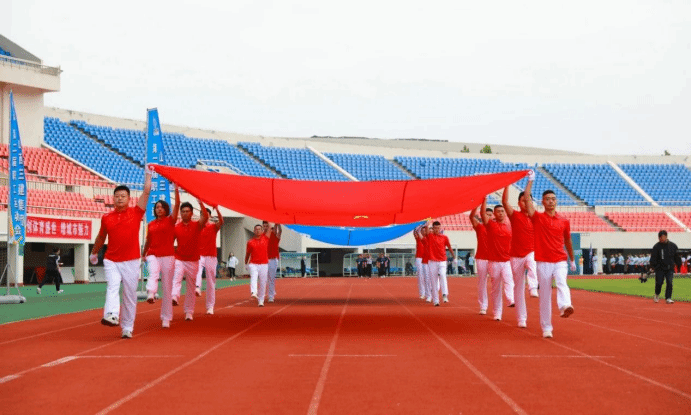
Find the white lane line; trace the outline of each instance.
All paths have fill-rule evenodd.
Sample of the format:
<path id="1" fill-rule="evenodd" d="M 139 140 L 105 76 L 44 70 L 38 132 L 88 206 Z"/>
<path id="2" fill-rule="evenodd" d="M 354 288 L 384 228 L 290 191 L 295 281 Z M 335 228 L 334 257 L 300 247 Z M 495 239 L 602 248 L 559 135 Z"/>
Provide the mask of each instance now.
<path id="1" fill-rule="evenodd" d="M 70 361 L 75 360 L 79 358 L 79 356 L 67 356 L 45 364 L 41 365 L 42 368 L 51 367 L 66 363 Z"/>
<path id="2" fill-rule="evenodd" d="M 591 307 L 583 306 L 579 306 L 580 309 L 584 309 L 593 310 L 602 313 L 606 313 L 611 314 L 633 318 L 635 319 L 648 321 L 658 323 L 663 325 L 667 325 L 681 327 L 690 329 L 691 325 L 686 325 L 669 322 L 670 321 L 659 320 L 643 317 L 629 313 L 621 313 L 600 309 Z M 637 312 L 642 312 L 642 309 L 637 309 Z"/>
<path id="3" fill-rule="evenodd" d="M 677 344 L 669 343 L 634 334 L 602 326 L 584 321 L 577 319 L 572 318 L 570 321 L 573 321 L 602 329 L 618 333 L 633 337 L 652 342 L 657 343 L 664 345 L 678 348 L 689 351 L 691 347 L 682 346 Z"/>
<path id="4" fill-rule="evenodd" d="M 334 336 L 330 344 L 329 350 L 321 371 L 316 387 L 314 391 L 308 411 L 308 415 L 316 415 L 326 382 L 328 371 L 334 356 L 334 353 L 340 330 L 352 291 L 353 286 L 351 283 L 348 293 L 346 301 L 342 309 L 336 328 Z"/>
<path id="5" fill-rule="evenodd" d="M 438 340 L 484 383 L 504 401 L 515 413 L 527 415 L 527 412 L 525 411 L 496 385 L 479 370 L 474 366 L 470 362 L 423 321 L 407 307 L 403 304 L 384 287 L 379 285 L 402 306 L 406 311 Z"/>
<path id="6" fill-rule="evenodd" d="M 154 358 L 177 358 L 184 357 L 184 355 L 93 355 L 91 356 L 69 356 L 58 359 L 52 362 L 47 363 L 40 366 L 46 368 L 55 366 L 79 359 L 101 359 L 124 358 L 147 358 L 145 359 Z"/>
<path id="7" fill-rule="evenodd" d="M 501 355 L 501 357 L 506 358 L 613 358 L 616 356 L 606 356 L 574 355 Z"/>
<path id="8" fill-rule="evenodd" d="M 288 357 L 329 357 L 327 356 L 336 357 L 395 357 L 398 355 L 380 354 L 335 354 L 331 355 L 327 354 L 289 354 Z"/>
<path id="9" fill-rule="evenodd" d="M 243 304 L 249 302 L 249 300 L 246 300 L 242 301 L 232 304 L 231 305 L 219 308 L 220 309 L 229 309 Z"/>
<path id="10" fill-rule="evenodd" d="M 277 310 L 232 336 L 208 349 L 190 360 L 150 382 L 121 399 L 115 402 L 109 406 L 98 412 L 98 414 L 106 414 L 126 403 L 144 392 L 160 383 L 189 366 L 195 363 L 208 355 L 212 352 L 264 322 L 275 315 L 276 315 L 297 302 L 298 300 L 295 301 Z"/>

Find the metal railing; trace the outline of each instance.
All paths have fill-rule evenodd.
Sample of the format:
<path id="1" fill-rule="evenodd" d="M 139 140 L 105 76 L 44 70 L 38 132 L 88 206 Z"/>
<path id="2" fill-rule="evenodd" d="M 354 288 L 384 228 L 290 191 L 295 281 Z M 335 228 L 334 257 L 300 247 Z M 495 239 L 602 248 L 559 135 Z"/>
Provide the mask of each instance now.
<path id="1" fill-rule="evenodd" d="M 63 71 L 58 67 L 53 67 L 32 61 L 27 60 L 13 57 L 9 56 L 0 56 L 0 65 L 10 67 L 31 70 L 39 73 L 57 76 Z"/>

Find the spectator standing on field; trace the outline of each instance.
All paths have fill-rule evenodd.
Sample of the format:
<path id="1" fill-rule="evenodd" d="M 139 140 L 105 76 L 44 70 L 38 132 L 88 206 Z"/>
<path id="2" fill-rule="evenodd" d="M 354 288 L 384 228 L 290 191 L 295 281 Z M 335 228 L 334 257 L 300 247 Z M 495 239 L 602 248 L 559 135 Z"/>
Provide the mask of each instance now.
<path id="1" fill-rule="evenodd" d="M 57 293 L 63 293 L 63 290 L 59 289 L 62 282 L 62 278 L 60 272 L 60 265 L 63 264 L 59 262 L 60 260 L 60 253 L 61 253 L 59 248 L 54 248 L 51 254 L 47 255 L 46 266 L 46 272 L 42 281 L 37 288 L 37 293 L 41 295 L 41 290 L 42 286 L 48 282 L 50 278 L 55 284 Z"/>
<path id="2" fill-rule="evenodd" d="M 676 244 L 668 240 L 667 234 L 667 230 L 661 230 L 658 234 L 659 242 L 654 245 L 651 252 L 650 265 L 652 271 L 655 271 L 656 278 L 654 302 L 658 302 L 664 280 L 666 283 L 666 289 L 665 293 L 666 303 L 672 304 L 673 277 L 675 266 L 681 266 L 681 262 L 677 254 L 678 248 Z"/>

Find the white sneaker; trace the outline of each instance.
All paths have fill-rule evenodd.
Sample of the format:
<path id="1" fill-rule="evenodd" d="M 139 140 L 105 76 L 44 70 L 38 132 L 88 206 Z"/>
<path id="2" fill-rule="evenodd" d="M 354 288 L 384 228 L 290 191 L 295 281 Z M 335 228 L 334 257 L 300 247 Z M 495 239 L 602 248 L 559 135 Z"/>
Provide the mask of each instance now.
<path id="1" fill-rule="evenodd" d="M 564 308 L 561 311 L 560 317 L 567 318 L 574 313 L 574 309 L 572 306 L 568 306 Z"/>
<path id="2" fill-rule="evenodd" d="M 259 302 L 258 305 L 258 307 L 264 307 L 264 303 L 263 302 Z"/>
<path id="3" fill-rule="evenodd" d="M 155 302 L 154 294 L 153 293 L 149 293 L 147 297 L 147 303 L 152 304 Z"/>
<path id="4" fill-rule="evenodd" d="M 666 303 L 668 304 L 672 304 L 675 302 L 671 299 L 666 299 Z"/>
<path id="5" fill-rule="evenodd" d="M 501 321 L 501 317 L 497 316 L 495 316 L 494 319 L 496 321 Z"/>
<path id="6" fill-rule="evenodd" d="M 274 299 L 273 297 L 269 297 L 268 300 L 269 303 L 274 303 Z"/>
<path id="7" fill-rule="evenodd" d="M 65 290 L 60 290 L 56 292 L 59 294 L 65 292 L 63 291 Z"/>
<path id="8" fill-rule="evenodd" d="M 202 295 L 201 290 L 198 286 L 195 290 L 195 294 L 198 298 L 199 297 Z"/>
<path id="9" fill-rule="evenodd" d="M 552 338 L 553 336 L 551 331 L 544 331 L 543 334 L 543 338 Z"/>
<path id="10" fill-rule="evenodd" d="M 109 326 L 118 326 L 119 324 L 119 317 L 114 314 L 110 313 L 101 319 L 101 324 Z"/>
<path id="11" fill-rule="evenodd" d="M 38 287 L 36 288 L 37 294 L 41 294 L 41 288 Z"/>
<path id="12" fill-rule="evenodd" d="M 536 298 L 539 297 L 538 290 L 536 289 L 531 289 L 530 292 L 530 297 Z"/>
<path id="13" fill-rule="evenodd" d="M 659 301 L 659 297 L 658 295 L 654 295 L 653 301 L 656 303 L 660 302 Z"/>
<path id="14" fill-rule="evenodd" d="M 434 305 L 435 307 L 439 307 L 440 306 L 439 302 L 435 302 Z"/>
<path id="15" fill-rule="evenodd" d="M 447 295 L 443 295 L 443 302 L 447 303 L 449 302 L 448 297 Z"/>
<path id="16" fill-rule="evenodd" d="M 214 313 L 214 312 L 213 308 L 209 308 L 206 310 L 206 314 L 211 315 L 215 314 Z"/>
<path id="17" fill-rule="evenodd" d="M 253 298 L 258 299 L 258 295 L 257 294 L 253 292 L 252 294 L 251 292 L 251 298 Z"/>
<path id="18" fill-rule="evenodd" d="M 185 317 L 185 321 L 186 320 L 190 321 L 193 320 L 193 314 L 191 313 L 186 313 Z"/>
<path id="19" fill-rule="evenodd" d="M 162 320 L 162 328 L 170 328 L 170 321 L 168 320 Z"/>
<path id="20" fill-rule="evenodd" d="M 427 297 L 423 294 L 424 295 L 420 295 L 420 299 L 423 300 Z"/>
<path id="21" fill-rule="evenodd" d="M 521 328 L 526 328 L 527 326 L 526 322 L 525 321 L 522 321 L 518 322 L 518 327 Z"/>
<path id="22" fill-rule="evenodd" d="M 486 313 L 487 313 L 485 309 L 481 309 L 479 312 L 480 315 L 486 315 Z"/>
<path id="23" fill-rule="evenodd" d="M 127 331 L 127 330 L 122 332 L 122 336 L 120 336 L 124 339 L 131 339 L 132 337 L 132 331 Z"/>
<path id="24" fill-rule="evenodd" d="M 432 303 L 432 297 L 428 296 L 426 299 L 426 302 L 430 303 L 431 301 Z"/>

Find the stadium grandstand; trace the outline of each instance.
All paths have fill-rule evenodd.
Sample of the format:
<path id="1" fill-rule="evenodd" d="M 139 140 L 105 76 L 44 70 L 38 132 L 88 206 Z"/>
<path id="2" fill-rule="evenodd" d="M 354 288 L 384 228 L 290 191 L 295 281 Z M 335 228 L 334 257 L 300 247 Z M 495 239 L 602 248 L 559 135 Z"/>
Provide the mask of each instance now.
<path id="1" fill-rule="evenodd" d="M 643 252 L 651 248 L 660 229 L 667 229 L 681 249 L 690 250 L 691 175 L 689 155 L 651 156 L 602 156 L 524 147 L 496 146 L 491 154 L 480 154 L 479 149 L 485 144 L 422 140 L 392 140 L 324 137 L 296 138 L 253 136 L 199 129 L 192 126 L 161 125 L 169 166 L 270 178 L 331 181 L 414 180 L 487 174 L 529 169 L 537 171 L 533 191 L 536 200 L 546 189 L 552 189 L 558 197 L 559 211 L 570 219 L 572 232 L 579 236 L 578 256 L 591 249 L 600 257 L 608 252 Z M 95 239 L 100 216 L 113 208 L 112 190 L 116 184 L 128 184 L 136 194 L 142 186 L 145 151 L 146 108 L 142 108 L 142 120 L 131 120 L 43 106 L 43 95 L 60 91 L 60 68 L 46 67 L 40 60 L 4 38 L 0 38 L 0 65 L 4 79 L 0 78 L 0 106 L 3 110 L 0 150 L 0 214 L 4 227 L 0 263 L 4 267 L 7 260 L 8 146 L 9 91 L 13 89 L 24 150 L 25 168 L 28 180 L 28 212 L 30 220 L 24 256 L 17 265 L 25 270 L 23 283 L 31 283 L 32 269 L 45 263 L 45 244 L 59 246 L 65 253 L 65 282 L 89 282 L 88 253 Z M 367 249 L 410 254 L 416 246 L 411 234 L 371 247 L 334 247 L 286 229 L 281 242 L 281 251 L 319 253 L 321 275 L 341 275 L 343 257 Z M 233 250 L 240 259 L 253 226 L 260 218 L 254 218 L 223 208 L 222 213 L 226 219 L 217 243 L 220 259 Z M 475 250 L 476 240 L 466 211 L 439 218 L 453 245 L 463 256 Z M 519 193 L 526 187 L 526 178 L 509 187 L 510 201 L 515 207 Z M 488 199 L 491 204 L 500 203 L 503 189 L 497 189 Z M 362 195 L 376 203 L 378 195 Z M 469 147 L 470 152 L 460 151 L 461 143 Z M 74 229 L 90 229 L 88 235 Z M 193 200 L 185 193 L 182 200 Z"/>

